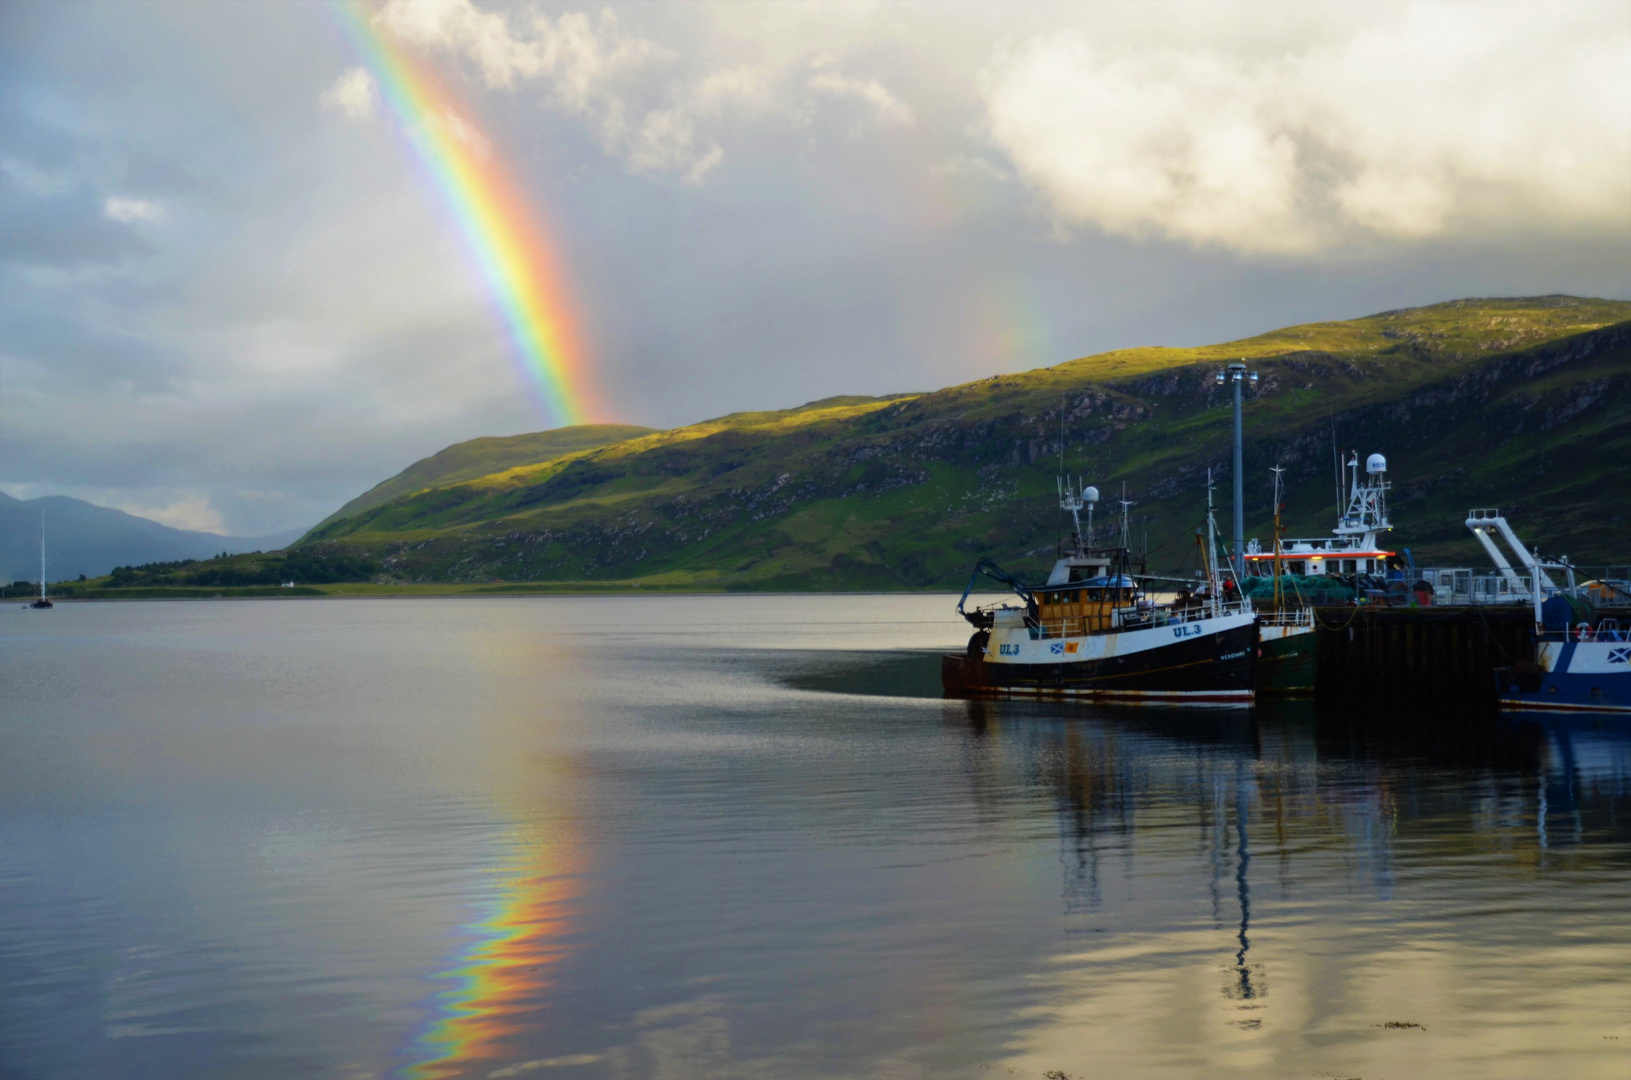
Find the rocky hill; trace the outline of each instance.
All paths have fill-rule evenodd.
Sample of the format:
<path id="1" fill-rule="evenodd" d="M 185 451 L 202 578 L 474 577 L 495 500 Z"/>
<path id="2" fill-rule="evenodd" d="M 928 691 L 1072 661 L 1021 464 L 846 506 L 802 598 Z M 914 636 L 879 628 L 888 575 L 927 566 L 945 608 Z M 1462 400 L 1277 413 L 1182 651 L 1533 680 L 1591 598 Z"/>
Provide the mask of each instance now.
<path id="1" fill-rule="evenodd" d="M 1054 492 L 1059 463 L 1104 491 L 1101 526 L 1125 483 L 1134 546 L 1148 545 L 1153 567 L 1180 570 L 1190 563 L 1210 468 L 1227 521 L 1230 398 L 1212 375 L 1225 362 L 1244 358 L 1261 375 L 1246 404 L 1247 535 L 1268 535 L 1271 465 L 1286 466 L 1291 535 L 1325 534 L 1334 519 L 1333 447 L 1386 453 L 1392 469 L 1397 544 L 1419 559 L 1484 564 L 1461 523 L 1469 506 L 1502 506 L 1526 540 L 1581 562 L 1631 561 L 1620 520 L 1631 505 L 1631 302 L 1555 297 L 1465 300 L 1341 321 L 1301 325 L 1214 347 L 1128 349 L 912 396 L 832 399 L 785 411 L 736 414 L 673 431 L 656 432 L 473 476 L 453 473 L 401 485 L 397 497 L 355 504 L 306 536 L 300 550 L 311 557 L 359 560 L 377 581 L 611 581 L 758 589 L 853 589 L 959 587 L 981 553 L 1033 574 L 1051 557 L 1062 526 Z"/>

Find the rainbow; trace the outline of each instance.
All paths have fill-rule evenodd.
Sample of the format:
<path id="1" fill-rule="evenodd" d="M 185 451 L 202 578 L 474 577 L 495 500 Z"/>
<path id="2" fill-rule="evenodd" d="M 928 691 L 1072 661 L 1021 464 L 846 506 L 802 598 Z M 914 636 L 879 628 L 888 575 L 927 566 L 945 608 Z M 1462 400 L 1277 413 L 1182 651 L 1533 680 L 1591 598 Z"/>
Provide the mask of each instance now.
<path id="1" fill-rule="evenodd" d="M 408 1050 L 408 1063 L 393 1073 L 402 1080 L 442 1080 L 467 1074 L 472 1065 L 496 1065 L 511 1060 L 537 1020 L 552 980 L 552 969 L 570 950 L 565 939 L 573 929 L 578 869 L 566 844 L 518 834 L 511 838 L 512 864 L 487 900 L 477 906 L 477 917 L 460 929 L 467 942 L 450 968 L 435 976 L 447 987 L 434 995 L 431 1015 Z"/>
<path id="2" fill-rule="evenodd" d="M 473 121 L 472 114 L 428 66 L 381 32 L 360 0 L 330 0 L 340 27 L 365 69 L 373 76 L 384 102 L 448 208 L 483 279 L 529 383 L 546 414 L 560 425 L 579 424 L 596 411 L 584 350 L 575 329 L 572 306 L 553 257 L 553 245 L 515 179 Z"/>

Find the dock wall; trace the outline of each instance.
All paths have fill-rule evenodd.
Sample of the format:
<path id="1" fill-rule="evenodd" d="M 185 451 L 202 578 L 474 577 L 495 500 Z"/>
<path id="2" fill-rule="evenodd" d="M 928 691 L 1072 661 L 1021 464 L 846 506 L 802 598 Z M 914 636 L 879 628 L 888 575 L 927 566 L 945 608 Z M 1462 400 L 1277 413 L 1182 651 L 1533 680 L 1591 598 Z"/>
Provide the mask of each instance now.
<path id="1" fill-rule="evenodd" d="M 1494 670 L 1530 656 L 1533 614 L 1528 605 L 1426 608 L 1316 608 L 1317 636 L 1316 700 L 1323 706 L 1366 710 L 1395 709 L 1412 715 L 1495 714 Z"/>

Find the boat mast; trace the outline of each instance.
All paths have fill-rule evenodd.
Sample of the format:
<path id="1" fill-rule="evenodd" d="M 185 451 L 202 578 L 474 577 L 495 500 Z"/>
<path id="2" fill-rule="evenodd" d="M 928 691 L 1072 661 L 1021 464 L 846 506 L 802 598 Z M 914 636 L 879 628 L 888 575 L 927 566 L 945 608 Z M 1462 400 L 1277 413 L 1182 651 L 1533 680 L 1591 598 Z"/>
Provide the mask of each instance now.
<path id="1" fill-rule="evenodd" d="M 45 544 L 45 516 L 42 510 L 41 517 L 40 550 L 41 567 L 40 574 L 40 600 L 44 601 L 46 597 L 46 567 Z"/>
<path id="2" fill-rule="evenodd" d="M 1221 615 L 1221 578 L 1217 571 L 1216 548 L 1216 526 L 1214 504 L 1214 483 L 1211 469 L 1207 470 L 1207 555 L 1206 564 L 1210 597 L 1214 616 Z"/>
<path id="3" fill-rule="evenodd" d="M 1072 553 L 1075 558 L 1085 558 L 1086 549 L 1092 547 L 1092 519 L 1093 507 L 1099 498 L 1096 487 L 1082 485 L 1079 478 L 1073 482 L 1067 477 L 1062 476 L 1057 479 L 1056 485 L 1059 495 L 1061 509 L 1070 514 L 1073 522 L 1073 542 Z M 1088 524 L 1085 543 L 1079 513 L 1085 507 L 1088 512 Z"/>
<path id="4" fill-rule="evenodd" d="M 1280 609 L 1282 600 L 1281 581 L 1283 547 L 1282 542 L 1283 529 L 1282 524 L 1282 475 L 1285 470 L 1278 464 L 1270 470 L 1274 473 L 1273 490 L 1274 512 L 1273 602 L 1276 610 Z"/>

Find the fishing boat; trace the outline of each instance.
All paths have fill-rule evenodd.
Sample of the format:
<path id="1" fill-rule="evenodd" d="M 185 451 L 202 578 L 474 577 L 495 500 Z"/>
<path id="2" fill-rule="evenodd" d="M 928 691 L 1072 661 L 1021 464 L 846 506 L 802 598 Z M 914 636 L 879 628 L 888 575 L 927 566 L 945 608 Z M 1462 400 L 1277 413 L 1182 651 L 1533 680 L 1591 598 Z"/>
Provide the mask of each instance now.
<path id="1" fill-rule="evenodd" d="M 40 590 L 39 597 L 27 606 L 33 609 L 49 609 L 54 607 L 53 602 L 47 597 L 46 574 L 45 533 L 45 522 L 43 513 L 41 519 L 40 548 L 41 569 L 39 586 Z"/>
<path id="2" fill-rule="evenodd" d="M 1269 568 L 1274 583 L 1268 608 L 1258 614 L 1259 645 L 1255 687 L 1257 693 L 1288 696 L 1310 695 L 1314 692 L 1317 654 L 1314 611 L 1311 605 L 1299 602 L 1284 584 L 1284 546 L 1282 536 L 1283 487 L 1282 480 L 1284 469 L 1277 465 L 1274 469 L 1274 551 Z M 1261 560 L 1252 569 L 1262 570 Z"/>
<path id="3" fill-rule="evenodd" d="M 1230 706 L 1251 705 L 1258 639 L 1257 617 L 1229 568 L 1216 558 L 1216 528 L 1209 477 L 1206 534 L 1201 581 L 1184 581 L 1170 598 L 1160 603 L 1145 584 L 1161 582 L 1136 565 L 1129 547 L 1124 499 L 1120 544 L 1097 548 L 1082 532 L 1079 511 L 1098 500 L 1095 489 L 1061 486 L 1061 509 L 1072 515 L 1071 550 L 1060 555 L 1043 585 L 1028 585 L 987 558 L 979 559 L 956 609 L 975 629 L 964 653 L 943 656 L 942 681 L 948 697 L 1026 696 L 1075 698 L 1132 703 L 1178 703 Z M 965 606 L 982 575 L 1005 585 L 1020 602 L 970 609 Z"/>
<path id="4" fill-rule="evenodd" d="M 1526 550 L 1503 518 L 1499 527 L 1530 571 L 1527 579 L 1535 622 L 1533 655 L 1509 667 L 1495 669 L 1497 698 L 1502 711 L 1570 712 L 1631 714 L 1631 597 L 1612 584 L 1604 581 L 1577 582 L 1574 567 L 1564 559 L 1543 561 L 1538 550 Z M 1492 522 L 1500 514 L 1494 510 L 1469 513 L 1469 518 Z M 1547 571 L 1560 572 L 1567 584 L 1556 583 Z"/>
<path id="5" fill-rule="evenodd" d="M 1249 586 L 1252 579 L 1273 578 L 1273 600 L 1259 616 L 1260 650 L 1257 688 L 1262 693 L 1302 695 L 1313 694 L 1317 656 L 1314 609 L 1296 579 L 1314 577 L 1342 578 L 1353 583 L 1355 598 L 1362 594 L 1385 602 L 1390 568 L 1399 566 L 1398 553 L 1383 547 L 1378 538 L 1392 529 L 1387 510 L 1387 459 L 1380 453 L 1371 454 L 1364 462 L 1363 481 L 1357 451 L 1336 458 L 1338 473 L 1339 515 L 1331 536 L 1284 540 L 1281 535 L 1281 469 L 1275 468 L 1275 535 L 1271 550 L 1265 551 L 1255 538 L 1248 543 L 1244 557 Z M 1403 592 L 1403 582 L 1393 583 Z"/>
<path id="6" fill-rule="evenodd" d="M 1399 553 L 1381 547 L 1379 536 L 1392 530 L 1385 499 L 1388 490 L 1386 457 L 1379 453 L 1370 454 L 1364 464 L 1365 478 L 1362 484 L 1357 452 L 1351 452 L 1345 460 L 1339 459 L 1340 476 L 1339 489 L 1347 487 L 1345 506 L 1330 537 L 1277 540 L 1274 550 L 1264 551 L 1256 539 L 1249 541 L 1245 555 L 1246 573 L 1253 576 L 1287 573 L 1299 576 L 1338 575 L 1384 575 Z"/>

